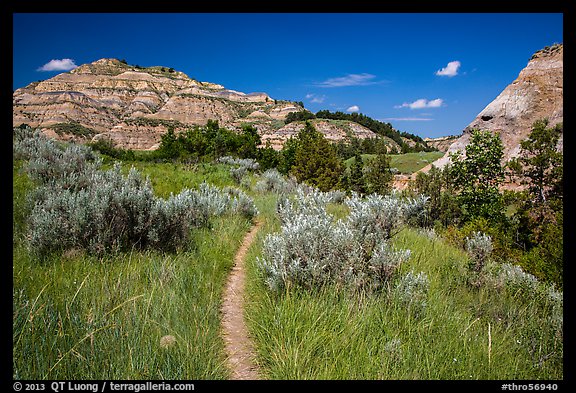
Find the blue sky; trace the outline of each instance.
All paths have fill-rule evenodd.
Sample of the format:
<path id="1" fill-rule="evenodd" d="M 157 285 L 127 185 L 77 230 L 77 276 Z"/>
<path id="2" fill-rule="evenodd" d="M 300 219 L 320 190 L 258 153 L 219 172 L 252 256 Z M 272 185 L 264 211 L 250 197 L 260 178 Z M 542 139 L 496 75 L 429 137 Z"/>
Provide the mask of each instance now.
<path id="1" fill-rule="evenodd" d="M 509 84 L 517 77 L 535 51 L 552 44 L 563 42 L 563 15 L 559 13 L 480 14 L 392 13 L 274 13 L 170 14 L 166 13 L 116 14 L 111 13 L 59 14 L 13 14 L 13 89 L 55 76 L 64 69 L 105 58 L 125 59 L 132 65 L 172 67 L 198 80 L 219 83 L 230 89 L 245 92 L 265 92 L 275 99 L 302 101 L 309 110 L 356 111 L 392 124 L 396 129 L 427 137 L 457 135 Z"/>

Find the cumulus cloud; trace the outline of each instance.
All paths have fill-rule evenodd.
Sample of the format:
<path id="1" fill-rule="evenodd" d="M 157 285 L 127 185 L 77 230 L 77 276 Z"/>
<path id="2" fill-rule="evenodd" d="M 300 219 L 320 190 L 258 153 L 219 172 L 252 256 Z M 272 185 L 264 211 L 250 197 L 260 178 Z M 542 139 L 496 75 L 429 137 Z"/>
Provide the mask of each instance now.
<path id="1" fill-rule="evenodd" d="M 458 74 L 458 69 L 459 69 L 461 65 L 460 61 L 452 61 L 447 64 L 447 66 L 435 72 L 437 73 L 434 74 L 441 76 L 445 76 L 452 77 Z"/>
<path id="2" fill-rule="evenodd" d="M 440 107 L 443 105 L 443 100 L 439 98 L 431 100 L 427 100 L 427 99 L 422 98 L 410 103 L 404 103 L 401 105 L 396 105 L 395 108 L 401 108 L 408 107 L 412 109 L 435 108 Z"/>
<path id="3" fill-rule="evenodd" d="M 316 86 L 320 87 L 331 88 L 335 87 L 356 86 L 362 86 L 376 84 L 381 82 L 373 80 L 377 77 L 371 74 L 365 73 L 360 74 L 349 74 L 343 77 L 330 78 L 322 82 L 317 83 Z"/>
<path id="4" fill-rule="evenodd" d="M 326 97 L 325 95 L 318 96 L 318 95 L 311 93 L 310 93 L 306 95 L 306 99 L 310 100 L 311 103 L 322 103 L 325 101 Z"/>
<path id="5" fill-rule="evenodd" d="M 37 69 L 39 71 L 68 71 L 78 67 L 77 66 L 73 59 L 64 58 L 66 59 L 54 59 Z"/>
<path id="6" fill-rule="evenodd" d="M 348 107 L 346 111 L 349 112 L 359 112 L 360 110 L 359 106 L 355 105 Z"/>

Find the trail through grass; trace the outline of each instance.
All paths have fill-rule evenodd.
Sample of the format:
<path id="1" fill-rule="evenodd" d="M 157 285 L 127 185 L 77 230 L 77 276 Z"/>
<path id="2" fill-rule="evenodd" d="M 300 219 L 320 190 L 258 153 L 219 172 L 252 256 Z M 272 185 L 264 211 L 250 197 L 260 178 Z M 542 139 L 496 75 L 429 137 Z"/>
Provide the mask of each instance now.
<path id="1" fill-rule="evenodd" d="M 25 245 L 26 194 L 33 186 L 20 171 L 16 162 L 14 173 L 13 306 L 13 378 L 21 379 L 225 379 L 229 377 L 220 329 L 220 311 L 222 290 L 236 251 L 251 223 L 238 216 L 225 216 L 211 220 L 211 227 L 194 230 L 190 248 L 176 253 L 164 253 L 153 251 L 135 251 L 99 257 L 86 255 L 80 250 L 70 250 L 42 261 L 32 257 Z M 173 166 L 170 171 L 165 165 L 143 164 L 142 169 L 159 188 L 154 191 L 165 196 L 200 183 L 200 179 L 210 182 L 211 178 L 204 173 L 200 175 L 181 166 Z M 226 172 L 217 168 L 211 173 L 224 183 Z"/>

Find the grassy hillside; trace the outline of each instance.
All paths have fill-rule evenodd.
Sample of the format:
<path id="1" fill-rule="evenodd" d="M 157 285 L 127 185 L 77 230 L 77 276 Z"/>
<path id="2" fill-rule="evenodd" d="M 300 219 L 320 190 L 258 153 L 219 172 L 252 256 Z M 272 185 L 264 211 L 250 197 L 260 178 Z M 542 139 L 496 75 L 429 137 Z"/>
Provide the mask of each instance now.
<path id="1" fill-rule="evenodd" d="M 445 154 L 441 152 L 416 152 L 418 153 L 395 154 L 390 156 L 391 160 L 390 164 L 391 168 L 396 168 L 400 173 L 407 174 L 411 174 L 423 168 L 429 164 L 442 157 Z M 365 163 L 370 161 L 375 156 L 370 154 L 363 154 L 362 159 Z M 355 162 L 355 158 L 353 157 L 345 161 L 346 166 L 349 167 Z"/>

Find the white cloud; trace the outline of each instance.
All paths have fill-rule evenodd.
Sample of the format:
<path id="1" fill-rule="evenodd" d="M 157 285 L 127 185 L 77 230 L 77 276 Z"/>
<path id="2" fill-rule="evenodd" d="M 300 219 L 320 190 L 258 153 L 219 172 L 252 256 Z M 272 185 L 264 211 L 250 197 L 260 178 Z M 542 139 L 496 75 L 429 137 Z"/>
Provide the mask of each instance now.
<path id="1" fill-rule="evenodd" d="M 410 103 L 404 103 L 401 105 L 397 105 L 393 107 L 396 108 L 401 108 L 408 107 L 412 109 L 435 108 L 440 107 L 443 105 L 443 100 L 439 98 L 431 100 L 427 100 L 427 99 L 422 98 Z"/>
<path id="2" fill-rule="evenodd" d="M 359 106 L 355 105 L 348 107 L 346 111 L 349 112 L 359 112 L 360 110 Z"/>
<path id="3" fill-rule="evenodd" d="M 317 83 L 316 86 L 330 88 L 335 87 L 356 86 L 360 86 L 376 84 L 381 82 L 374 81 L 375 75 L 370 74 L 366 73 L 360 74 L 349 74 L 343 77 L 330 78 L 322 82 Z"/>
<path id="4" fill-rule="evenodd" d="M 39 71 L 68 71 L 78 67 L 72 59 L 65 58 L 60 60 L 54 59 L 37 69 Z"/>
<path id="5" fill-rule="evenodd" d="M 325 101 L 326 97 L 325 95 L 319 96 L 315 94 L 311 93 L 310 93 L 306 95 L 306 99 L 310 100 L 311 103 L 322 103 Z"/>
<path id="6" fill-rule="evenodd" d="M 458 69 L 459 69 L 461 65 L 460 61 L 452 61 L 447 64 L 447 66 L 437 71 L 435 74 L 441 76 L 445 76 L 452 77 L 458 74 Z"/>

